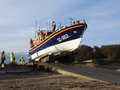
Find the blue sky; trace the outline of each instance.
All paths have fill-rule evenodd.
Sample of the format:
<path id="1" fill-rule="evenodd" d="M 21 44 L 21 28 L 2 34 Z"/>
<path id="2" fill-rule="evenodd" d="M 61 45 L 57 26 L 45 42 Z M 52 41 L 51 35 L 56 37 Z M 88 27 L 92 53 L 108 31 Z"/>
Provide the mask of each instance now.
<path id="1" fill-rule="evenodd" d="M 28 43 L 30 38 L 34 38 L 35 34 L 34 35 L 35 29 L 35 24 L 36 20 L 38 20 L 38 24 L 42 24 L 42 29 L 47 29 L 47 23 L 53 21 L 53 20 L 59 23 L 71 17 L 75 19 L 75 20 L 80 19 L 80 20 L 85 19 L 88 25 L 88 27 L 85 33 L 84 34 L 83 39 L 81 44 L 83 44 L 91 46 L 97 46 L 113 44 L 120 44 L 119 35 L 120 37 L 120 0 L 0 0 L 0 53 L 3 49 L 7 52 L 17 52 L 15 53 L 21 52 L 25 52 L 27 53 L 29 49 L 29 45 Z"/>

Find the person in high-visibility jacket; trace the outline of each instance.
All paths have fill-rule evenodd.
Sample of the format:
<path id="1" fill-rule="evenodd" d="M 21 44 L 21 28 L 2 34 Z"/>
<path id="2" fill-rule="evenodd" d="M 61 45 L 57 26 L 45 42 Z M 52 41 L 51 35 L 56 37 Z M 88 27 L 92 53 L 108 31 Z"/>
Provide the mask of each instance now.
<path id="1" fill-rule="evenodd" d="M 1 64 L 3 68 L 4 66 L 4 62 L 6 58 L 5 56 L 5 52 L 3 51 L 1 54 L 0 60 L 1 58 Z"/>
<path id="2" fill-rule="evenodd" d="M 23 56 L 21 56 L 20 61 L 20 65 L 24 65 L 25 64 L 25 60 Z"/>
<path id="3" fill-rule="evenodd" d="M 13 64 L 15 61 L 15 57 L 13 53 L 14 52 L 10 52 L 10 60 Z"/>

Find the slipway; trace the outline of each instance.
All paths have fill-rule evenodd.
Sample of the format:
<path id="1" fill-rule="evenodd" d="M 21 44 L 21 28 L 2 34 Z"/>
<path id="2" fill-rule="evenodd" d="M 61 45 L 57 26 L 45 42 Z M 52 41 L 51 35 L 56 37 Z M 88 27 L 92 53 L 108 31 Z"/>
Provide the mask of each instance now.
<path id="1" fill-rule="evenodd" d="M 39 65 L 42 66 L 43 66 L 47 69 L 60 73 L 64 75 L 68 75 L 77 77 L 81 77 L 89 80 L 95 80 L 103 82 L 118 83 L 120 83 L 120 72 L 115 71 L 111 70 L 104 69 L 102 68 L 98 68 L 86 66 L 79 64 L 68 64 L 52 63 L 43 63 Z"/>

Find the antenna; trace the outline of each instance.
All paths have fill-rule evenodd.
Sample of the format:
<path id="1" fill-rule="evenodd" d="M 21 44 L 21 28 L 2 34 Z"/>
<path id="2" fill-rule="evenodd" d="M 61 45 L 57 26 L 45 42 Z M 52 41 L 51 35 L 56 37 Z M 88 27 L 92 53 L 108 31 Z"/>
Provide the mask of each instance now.
<path id="1" fill-rule="evenodd" d="M 50 26 L 50 22 L 49 25 L 49 31 L 51 29 Z"/>
<path id="2" fill-rule="evenodd" d="M 40 18 L 39 22 L 41 29 L 42 30 L 43 30 L 42 23 L 41 19 Z"/>
<path id="3" fill-rule="evenodd" d="M 36 39 L 36 35 L 37 27 L 37 19 L 36 21 L 35 32 L 35 37 Z"/>
<path id="4" fill-rule="evenodd" d="M 48 29 L 48 22 L 47 24 L 47 31 Z"/>
<path id="5" fill-rule="evenodd" d="M 39 25 L 39 29 L 40 31 L 40 27 Z"/>

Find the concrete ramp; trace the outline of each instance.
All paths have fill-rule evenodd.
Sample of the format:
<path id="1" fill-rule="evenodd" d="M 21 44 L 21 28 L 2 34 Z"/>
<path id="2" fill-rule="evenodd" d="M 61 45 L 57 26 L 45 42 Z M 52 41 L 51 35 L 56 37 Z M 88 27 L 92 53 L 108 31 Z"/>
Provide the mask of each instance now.
<path id="1" fill-rule="evenodd" d="M 47 68 L 47 67 L 51 69 L 53 71 L 55 71 L 62 74 L 69 75 L 73 76 L 80 77 L 91 80 L 95 80 L 105 82 L 116 83 L 120 83 L 120 72 L 109 70 L 101 68 L 97 68 L 85 66 L 80 64 L 67 64 L 53 63 L 48 64 L 50 63 L 42 63 L 44 64 L 40 64 L 42 65 Z"/>

